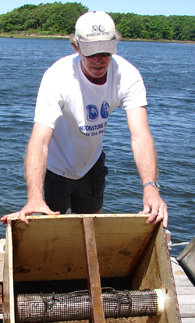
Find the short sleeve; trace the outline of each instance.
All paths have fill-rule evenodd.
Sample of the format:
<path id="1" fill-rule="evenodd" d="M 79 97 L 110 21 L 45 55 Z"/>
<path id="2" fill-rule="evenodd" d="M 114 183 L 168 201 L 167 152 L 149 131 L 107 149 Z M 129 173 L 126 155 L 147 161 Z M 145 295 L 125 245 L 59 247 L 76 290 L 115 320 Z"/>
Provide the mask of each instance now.
<path id="1" fill-rule="evenodd" d="M 34 121 L 39 123 L 50 127 L 54 129 L 57 121 L 60 116 L 62 115 L 63 99 L 60 89 L 59 83 L 57 78 L 53 72 L 52 73 L 52 69 L 48 69 L 45 73 L 42 79 L 38 93 L 36 104 Z"/>

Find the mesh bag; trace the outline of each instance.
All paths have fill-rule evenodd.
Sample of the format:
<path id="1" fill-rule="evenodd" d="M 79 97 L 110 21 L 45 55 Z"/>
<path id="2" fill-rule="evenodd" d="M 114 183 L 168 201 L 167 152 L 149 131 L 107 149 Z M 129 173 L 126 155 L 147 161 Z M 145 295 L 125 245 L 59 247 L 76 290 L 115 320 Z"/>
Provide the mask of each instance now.
<path id="1" fill-rule="evenodd" d="M 16 323 L 23 322 L 53 322 L 73 320 L 86 320 L 91 318 L 90 301 L 88 290 L 84 290 L 64 294 L 60 293 L 60 294 L 55 293 L 49 294 L 20 294 L 16 296 L 15 305 Z M 131 291 L 117 291 L 112 288 L 102 288 L 102 297 L 104 313 L 106 318 L 132 317 L 137 316 L 149 316 L 156 315 L 158 311 L 158 297 L 155 290 Z"/>

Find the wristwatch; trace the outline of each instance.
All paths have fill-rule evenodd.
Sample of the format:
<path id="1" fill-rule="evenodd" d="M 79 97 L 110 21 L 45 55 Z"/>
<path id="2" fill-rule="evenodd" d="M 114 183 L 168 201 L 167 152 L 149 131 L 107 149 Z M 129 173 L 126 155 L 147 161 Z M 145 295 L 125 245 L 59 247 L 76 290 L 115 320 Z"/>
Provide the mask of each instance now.
<path id="1" fill-rule="evenodd" d="M 151 181 L 146 183 L 143 185 L 143 188 L 147 186 L 152 186 L 158 191 L 160 191 L 160 185 L 155 181 Z"/>

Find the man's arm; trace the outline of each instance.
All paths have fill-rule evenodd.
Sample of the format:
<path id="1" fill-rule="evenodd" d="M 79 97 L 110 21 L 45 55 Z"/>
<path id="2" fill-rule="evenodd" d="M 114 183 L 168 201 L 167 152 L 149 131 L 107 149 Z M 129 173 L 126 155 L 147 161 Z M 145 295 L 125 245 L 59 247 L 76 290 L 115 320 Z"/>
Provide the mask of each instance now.
<path id="1" fill-rule="evenodd" d="M 131 144 L 135 162 L 138 171 L 143 185 L 151 181 L 157 181 L 157 159 L 152 136 L 148 125 L 146 109 L 143 107 L 139 107 L 141 108 L 130 109 L 126 111 L 128 125 L 131 137 Z M 144 208 L 142 213 L 147 213 L 151 212 L 147 222 L 151 224 L 156 223 L 162 220 L 165 228 L 168 224 L 168 217 L 167 206 L 160 196 L 159 192 L 152 186 L 145 186 L 143 194 L 143 206 Z"/>
<path id="2" fill-rule="evenodd" d="M 59 212 L 52 212 L 46 204 L 44 200 L 43 193 L 43 188 L 46 169 L 48 152 L 49 144 L 53 133 L 53 129 L 43 125 L 35 123 L 33 129 L 31 137 L 28 145 L 27 150 L 25 161 L 25 176 L 27 187 L 28 198 L 27 203 L 20 212 L 13 213 L 12 216 L 18 216 L 23 222 L 28 223 L 26 216 L 34 213 L 55 214 L 59 214 Z M 2 223 L 5 224 L 7 223 L 7 218 L 11 215 L 6 215 L 1 218 Z"/>

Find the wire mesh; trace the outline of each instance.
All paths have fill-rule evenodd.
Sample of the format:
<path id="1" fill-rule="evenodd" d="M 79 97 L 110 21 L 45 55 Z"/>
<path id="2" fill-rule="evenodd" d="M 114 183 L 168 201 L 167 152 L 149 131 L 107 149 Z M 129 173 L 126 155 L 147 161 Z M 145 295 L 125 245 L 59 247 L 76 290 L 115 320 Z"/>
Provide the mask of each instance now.
<path id="1" fill-rule="evenodd" d="M 63 294 L 58 294 L 54 293 L 50 294 L 20 294 L 16 296 L 15 309 L 16 323 L 56 322 L 74 320 L 86 320 L 91 318 L 91 305 L 88 290 L 84 290 Z M 152 316 L 157 314 L 158 308 L 158 297 L 155 290 L 129 291 L 128 290 L 122 291 L 118 291 L 112 288 L 102 288 L 102 298 L 104 313 L 106 318 L 132 317 L 139 316 Z"/>

